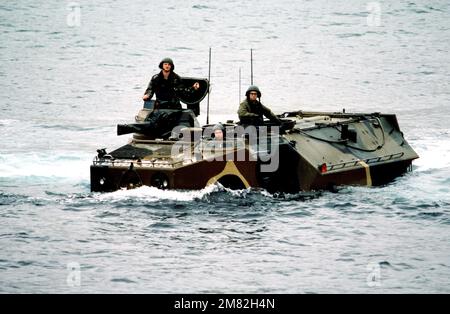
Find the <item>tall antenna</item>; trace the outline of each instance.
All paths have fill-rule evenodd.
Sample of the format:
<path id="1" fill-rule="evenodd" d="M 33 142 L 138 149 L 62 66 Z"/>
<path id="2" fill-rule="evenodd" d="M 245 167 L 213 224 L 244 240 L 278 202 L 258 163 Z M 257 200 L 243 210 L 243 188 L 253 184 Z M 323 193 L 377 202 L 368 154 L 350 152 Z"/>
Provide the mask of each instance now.
<path id="1" fill-rule="evenodd" d="M 239 68 L 239 92 L 238 99 L 238 103 L 240 103 L 241 99 L 241 68 Z"/>
<path id="2" fill-rule="evenodd" d="M 251 85 L 253 85 L 253 49 L 251 49 Z"/>
<path id="3" fill-rule="evenodd" d="M 209 124 L 209 106 L 210 92 L 211 88 L 210 87 L 211 69 L 211 46 L 209 49 L 209 64 L 208 81 L 208 86 L 207 103 L 207 113 L 206 124 Z"/>

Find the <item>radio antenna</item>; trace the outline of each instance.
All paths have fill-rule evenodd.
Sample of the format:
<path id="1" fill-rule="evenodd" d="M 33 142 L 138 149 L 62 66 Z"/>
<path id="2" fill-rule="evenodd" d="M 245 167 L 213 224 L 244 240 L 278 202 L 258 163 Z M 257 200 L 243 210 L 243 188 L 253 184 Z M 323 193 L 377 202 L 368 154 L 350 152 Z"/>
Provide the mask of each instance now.
<path id="1" fill-rule="evenodd" d="M 238 99 L 238 103 L 240 103 L 241 99 L 241 68 L 239 68 L 239 92 Z"/>
<path id="2" fill-rule="evenodd" d="M 208 81 L 208 86 L 207 103 L 207 111 L 206 124 L 209 124 L 209 103 L 210 95 L 211 87 L 210 89 L 211 71 L 211 46 L 209 49 L 209 64 Z"/>
<path id="3" fill-rule="evenodd" d="M 253 49 L 251 49 L 251 85 L 253 85 Z"/>

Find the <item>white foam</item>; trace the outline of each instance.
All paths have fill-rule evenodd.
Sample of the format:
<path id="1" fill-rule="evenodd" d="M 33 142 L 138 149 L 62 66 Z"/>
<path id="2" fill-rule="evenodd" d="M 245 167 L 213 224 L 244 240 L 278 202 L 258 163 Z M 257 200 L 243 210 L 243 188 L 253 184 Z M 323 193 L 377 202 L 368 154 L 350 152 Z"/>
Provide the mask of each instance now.
<path id="1" fill-rule="evenodd" d="M 429 138 L 424 138 L 419 140 L 412 142 L 411 145 L 419 155 L 419 159 L 415 160 L 413 164 L 418 167 L 418 171 L 425 171 L 433 169 L 442 169 L 450 167 L 450 142 L 449 140 Z"/>
<path id="2" fill-rule="evenodd" d="M 220 189 L 219 185 L 209 185 L 203 189 L 194 191 L 161 190 L 154 187 L 144 186 L 135 189 L 127 190 L 120 190 L 113 192 L 109 193 L 105 193 L 99 194 L 95 196 L 99 201 L 122 201 L 129 198 L 135 199 L 139 199 L 144 200 L 148 202 L 155 202 L 163 200 L 169 200 L 184 201 L 188 202 L 197 199 L 202 199 L 203 197 Z"/>

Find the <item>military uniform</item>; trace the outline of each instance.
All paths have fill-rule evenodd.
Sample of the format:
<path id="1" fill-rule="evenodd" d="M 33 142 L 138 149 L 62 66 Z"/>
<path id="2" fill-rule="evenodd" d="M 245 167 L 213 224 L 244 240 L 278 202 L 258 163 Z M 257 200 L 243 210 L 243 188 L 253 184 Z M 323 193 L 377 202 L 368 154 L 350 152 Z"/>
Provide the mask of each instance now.
<path id="1" fill-rule="evenodd" d="M 178 96 L 176 95 L 176 91 L 181 83 L 181 78 L 174 71 L 175 67 L 172 59 L 168 58 L 165 58 L 159 63 L 159 67 L 162 71 L 164 63 L 169 63 L 171 66 L 171 71 L 169 75 L 167 80 L 164 78 L 163 71 L 153 76 L 144 94 L 149 96 L 149 101 L 156 93 L 156 100 L 160 103 L 159 108 L 162 109 L 182 109 Z"/>
<path id="2" fill-rule="evenodd" d="M 262 124 L 263 120 L 263 115 L 269 119 L 273 122 L 280 124 L 279 118 L 268 108 L 263 105 L 258 100 L 252 103 L 245 99 L 240 105 L 238 112 L 239 119 L 242 123 L 255 124 Z"/>
<path id="3" fill-rule="evenodd" d="M 261 102 L 257 100 L 253 102 L 249 100 L 249 92 L 253 91 L 257 92 L 259 98 L 261 96 L 261 92 L 257 86 L 250 86 L 246 93 L 247 98 L 241 103 L 239 107 L 238 114 L 241 123 L 248 124 L 254 124 L 259 125 L 263 124 L 263 116 L 267 117 L 273 122 L 281 126 L 281 122 L 278 117 L 274 114 L 272 112 L 269 108 L 265 107 Z"/>
<path id="4" fill-rule="evenodd" d="M 163 103 L 165 102 L 169 104 L 170 109 L 181 109 L 181 105 L 175 91 L 180 85 L 181 81 L 180 77 L 175 72 L 171 72 L 167 80 L 164 77 L 162 71 L 158 74 L 154 75 L 149 83 L 147 88 L 145 92 L 146 95 L 149 95 L 149 99 L 151 99 L 155 93 L 156 95 L 156 100 L 157 100 Z"/>

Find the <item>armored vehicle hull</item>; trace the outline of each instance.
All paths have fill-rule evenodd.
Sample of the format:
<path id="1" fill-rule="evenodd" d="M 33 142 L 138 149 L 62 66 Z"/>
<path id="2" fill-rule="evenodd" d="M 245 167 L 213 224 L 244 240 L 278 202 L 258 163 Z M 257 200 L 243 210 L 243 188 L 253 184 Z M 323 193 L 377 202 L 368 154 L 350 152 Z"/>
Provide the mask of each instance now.
<path id="1" fill-rule="evenodd" d="M 253 187 L 266 189 L 270 192 L 290 192 L 330 189 L 340 185 L 379 185 L 387 183 L 410 169 L 412 161 L 419 157 L 406 141 L 400 129 L 395 114 L 370 113 L 294 112 L 287 112 L 280 116 L 285 123 L 279 128 L 268 124 L 256 127 L 230 123 L 226 124 L 226 139 L 219 142 L 213 138 L 210 125 L 200 127 L 191 109 L 177 114 L 176 129 L 162 134 L 149 129 L 145 121 L 149 113 L 144 108 L 136 118 L 138 123 L 127 129 L 124 133 L 136 132 L 128 144 L 108 153 L 101 149 L 91 165 L 91 190 L 98 192 L 112 191 L 145 185 L 165 189 L 201 189 L 211 184 L 219 183 L 226 187 L 237 189 Z"/>

